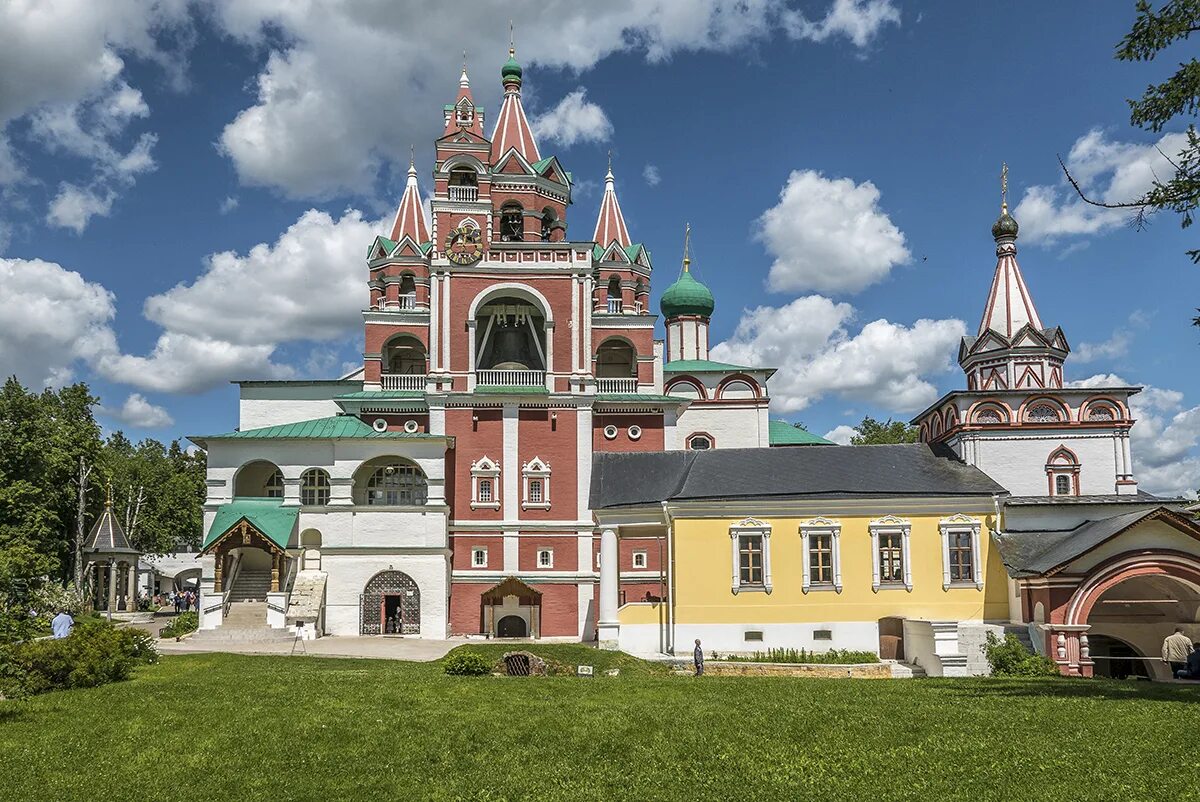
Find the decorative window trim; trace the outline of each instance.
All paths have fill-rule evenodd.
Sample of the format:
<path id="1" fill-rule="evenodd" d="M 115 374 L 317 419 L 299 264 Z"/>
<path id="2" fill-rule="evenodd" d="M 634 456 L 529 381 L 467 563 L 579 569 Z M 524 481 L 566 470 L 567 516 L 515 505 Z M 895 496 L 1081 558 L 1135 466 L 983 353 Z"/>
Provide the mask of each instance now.
<path id="1" fill-rule="evenodd" d="M 471 560 L 471 568 L 488 568 L 488 547 L 484 546 L 476 546 L 472 547 Z M 481 553 L 483 558 L 481 562 L 475 558 Z"/>
<path id="2" fill-rule="evenodd" d="M 300 479 L 300 494 L 302 506 L 324 507 L 328 505 L 331 499 L 331 492 L 332 486 L 328 472 L 320 468 L 309 468 L 302 473 Z"/>
<path id="3" fill-rule="evenodd" d="M 806 594 L 811 591 L 831 590 L 840 594 L 843 588 L 840 559 L 840 543 L 841 525 L 839 521 L 822 517 L 817 517 L 799 524 L 802 544 L 802 592 Z M 827 535 L 831 536 L 831 554 L 833 574 L 833 585 L 812 583 L 810 564 L 810 536 L 815 535 Z"/>
<path id="4" fill-rule="evenodd" d="M 471 509 L 488 509 L 499 510 L 501 505 L 500 494 L 501 485 L 499 481 L 500 471 L 500 466 L 485 455 L 474 462 L 470 467 L 472 479 Z M 492 487 L 492 499 L 488 501 L 481 501 L 479 494 L 481 479 L 490 479 Z"/>
<path id="5" fill-rule="evenodd" d="M 632 552 L 631 564 L 633 569 L 646 569 L 648 565 L 648 550 L 636 550 Z"/>
<path id="6" fill-rule="evenodd" d="M 1047 460 L 1045 467 L 1048 484 L 1048 495 L 1053 496 L 1080 496 L 1080 484 L 1081 464 L 1076 454 L 1064 445 L 1060 445 L 1052 451 Z M 1057 478 L 1064 475 L 1070 479 L 1069 493 L 1062 494 L 1057 491 Z"/>
<path id="7" fill-rule="evenodd" d="M 983 585 L 980 546 L 981 521 L 961 513 L 939 520 L 943 565 L 943 590 L 973 587 L 978 590 L 983 590 Z M 971 536 L 973 581 L 951 581 L 949 549 L 950 535 L 969 531 Z"/>
<path id="8" fill-rule="evenodd" d="M 873 576 L 872 581 L 872 590 L 877 593 L 882 589 L 898 589 L 902 587 L 910 593 L 913 589 L 910 542 L 911 530 L 911 521 L 890 514 L 869 522 L 869 531 L 871 539 Z M 882 534 L 901 534 L 901 556 L 903 567 L 903 579 L 901 583 L 890 582 L 886 583 L 881 581 L 880 548 L 879 539 Z"/>
<path id="9" fill-rule="evenodd" d="M 554 568 L 554 550 L 551 548 L 537 548 L 535 555 L 535 566 L 537 569 L 550 568 Z M 542 558 L 543 555 L 548 555 L 548 560 L 543 563 Z"/>
<path id="10" fill-rule="evenodd" d="M 742 591 L 760 591 L 770 594 L 773 588 L 771 571 L 770 544 L 771 526 L 766 522 L 750 517 L 740 521 L 730 527 L 732 574 L 731 592 L 735 595 Z M 761 536 L 763 553 L 763 585 L 742 585 L 740 566 L 740 541 L 743 536 Z"/>
<path id="11" fill-rule="evenodd" d="M 551 508 L 550 486 L 551 470 L 549 464 L 544 462 L 539 457 L 535 457 L 522 465 L 522 510 L 535 509 L 547 510 Z M 542 500 L 537 502 L 530 500 L 530 479 L 539 480 L 542 484 Z"/>
<path id="12" fill-rule="evenodd" d="M 687 435 L 685 439 L 686 450 L 714 450 L 716 447 L 716 440 L 712 435 L 704 431 L 696 431 Z M 700 437 L 705 438 L 709 444 L 707 448 L 699 449 L 694 449 L 692 445 L 692 440 Z"/>
<path id="13" fill-rule="evenodd" d="M 603 432 L 604 437 L 609 440 L 613 440 L 617 437 L 619 430 L 615 425 L 610 424 L 604 427 Z"/>
<path id="14" fill-rule="evenodd" d="M 640 439 L 642 435 L 642 428 L 636 424 L 628 427 L 627 434 L 630 440 L 636 441 Z"/>

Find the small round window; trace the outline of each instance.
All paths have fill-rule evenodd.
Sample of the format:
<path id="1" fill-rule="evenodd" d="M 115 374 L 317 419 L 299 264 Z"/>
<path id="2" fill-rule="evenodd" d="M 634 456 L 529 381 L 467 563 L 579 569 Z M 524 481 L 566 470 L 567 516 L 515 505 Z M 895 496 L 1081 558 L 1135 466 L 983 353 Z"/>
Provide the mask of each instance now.
<path id="1" fill-rule="evenodd" d="M 628 435 L 631 440 L 639 440 L 642 435 L 642 430 L 640 426 L 632 425 L 627 430 Z"/>
<path id="2" fill-rule="evenodd" d="M 383 432 L 387 431 L 388 425 L 386 420 L 382 418 L 379 418 L 374 420 L 372 424 L 372 428 L 377 432 Z"/>
<path id="3" fill-rule="evenodd" d="M 404 430 L 406 433 L 413 434 L 417 433 L 419 426 L 416 420 L 410 420 L 405 421 Z"/>
<path id="4" fill-rule="evenodd" d="M 611 440 L 616 438 L 618 434 L 618 428 L 614 425 L 610 424 L 604 428 L 603 432 L 606 439 Z"/>
<path id="5" fill-rule="evenodd" d="M 712 441 L 710 437 L 706 435 L 694 435 L 688 439 L 688 445 L 691 450 L 707 450 L 712 448 Z"/>

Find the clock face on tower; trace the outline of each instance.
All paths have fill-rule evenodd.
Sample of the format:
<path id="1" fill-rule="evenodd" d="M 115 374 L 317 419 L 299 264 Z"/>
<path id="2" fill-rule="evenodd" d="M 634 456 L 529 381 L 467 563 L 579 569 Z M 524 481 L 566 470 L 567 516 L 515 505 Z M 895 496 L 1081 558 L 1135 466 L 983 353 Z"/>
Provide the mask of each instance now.
<path id="1" fill-rule="evenodd" d="M 483 247 L 479 229 L 472 226 L 460 226 L 449 233 L 445 241 L 445 251 L 448 259 L 456 264 L 465 265 L 474 263 L 482 257 Z"/>

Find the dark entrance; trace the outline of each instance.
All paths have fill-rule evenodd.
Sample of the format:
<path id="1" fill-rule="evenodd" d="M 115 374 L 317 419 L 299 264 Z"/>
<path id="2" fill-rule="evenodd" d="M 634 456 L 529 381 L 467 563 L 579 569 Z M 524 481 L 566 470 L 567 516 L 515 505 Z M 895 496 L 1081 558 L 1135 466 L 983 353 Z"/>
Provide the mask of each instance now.
<path id="1" fill-rule="evenodd" d="M 403 597 L 399 594 L 388 594 L 383 597 L 383 634 L 403 634 L 405 630 L 404 614 L 402 602 Z"/>
<path id="2" fill-rule="evenodd" d="M 897 617 L 885 617 L 878 620 L 879 636 L 879 657 L 884 660 L 898 660 L 903 661 L 905 658 L 903 640 L 903 618 Z"/>
<path id="3" fill-rule="evenodd" d="M 420 633 L 420 590 L 412 578 L 400 571 L 389 570 L 378 573 L 368 582 L 360 599 L 360 635 L 394 634 L 413 635 Z M 389 616 L 392 620 L 392 629 L 388 628 Z"/>
<path id="4" fill-rule="evenodd" d="M 524 638 L 528 636 L 528 632 L 525 620 L 521 616 L 509 615 L 501 618 L 497 624 L 497 637 L 502 638 Z"/>

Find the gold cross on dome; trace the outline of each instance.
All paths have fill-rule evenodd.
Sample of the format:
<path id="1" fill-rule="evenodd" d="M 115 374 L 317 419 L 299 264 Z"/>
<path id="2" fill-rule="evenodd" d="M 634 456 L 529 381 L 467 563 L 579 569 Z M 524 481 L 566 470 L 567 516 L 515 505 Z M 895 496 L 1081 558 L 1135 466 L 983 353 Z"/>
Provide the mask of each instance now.
<path id="1" fill-rule="evenodd" d="M 1006 212 L 1007 210 L 1008 171 L 1007 164 L 1002 161 L 1001 179 L 1002 201 L 1002 210 Z"/>

